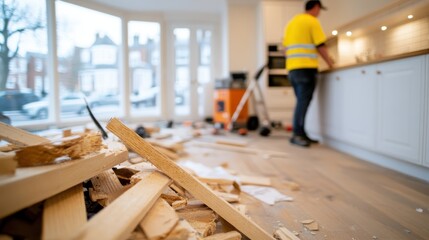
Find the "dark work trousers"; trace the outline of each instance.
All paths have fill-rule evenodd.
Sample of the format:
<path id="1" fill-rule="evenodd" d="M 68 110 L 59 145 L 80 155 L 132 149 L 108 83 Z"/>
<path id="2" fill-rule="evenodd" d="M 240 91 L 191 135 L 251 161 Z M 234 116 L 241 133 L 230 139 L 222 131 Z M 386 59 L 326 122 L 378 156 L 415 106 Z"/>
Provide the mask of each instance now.
<path id="1" fill-rule="evenodd" d="M 307 136 L 305 130 L 305 119 L 308 108 L 312 99 L 313 93 L 315 89 L 316 85 L 318 70 L 316 69 L 298 69 L 290 71 L 288 77 L 293 87 L 296 98 L 296 105 L 293 118 L 293 130 L 294 136 Z"/>

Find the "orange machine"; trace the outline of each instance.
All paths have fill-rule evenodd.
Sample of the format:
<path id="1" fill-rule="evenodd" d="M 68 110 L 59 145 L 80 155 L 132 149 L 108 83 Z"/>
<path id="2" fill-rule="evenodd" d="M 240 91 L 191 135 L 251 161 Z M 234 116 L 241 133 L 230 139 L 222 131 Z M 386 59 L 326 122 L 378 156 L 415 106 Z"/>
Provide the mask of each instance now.
<path id="1" fill-rule="evenodd" d="M 245 82 L 246 78 L 246 73 L 237 73 L 235 74 L 231 74 L 231 78 L 216 80 L 214 98 L 215 98 L 214 113 L 214 122 L 222 124 L 224 127 L 226 129 L 238 105 L 246 90 L 246 86 Z M 237 124 L 245 126 L 247 122 L 248 116 L 248 103 L 246 102 L 236 121 Z"/>

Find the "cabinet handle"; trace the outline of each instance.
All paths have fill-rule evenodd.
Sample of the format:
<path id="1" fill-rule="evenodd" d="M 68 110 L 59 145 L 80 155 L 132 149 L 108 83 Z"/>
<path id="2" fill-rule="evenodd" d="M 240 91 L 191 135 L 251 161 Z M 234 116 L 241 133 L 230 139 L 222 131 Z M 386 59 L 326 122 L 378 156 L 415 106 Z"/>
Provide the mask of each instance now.
<path id="1" fill-rule="evenodd" d="M 361 71 L 362 74 L 366 74 L 366 71 L 364 70 Z"/>
<path id="2" fill-rule="evenodd" d="M 377 69 L 376 74 L 380 75 L 382 73 L 380 72 L 382 71 L 378 70 Z"/>

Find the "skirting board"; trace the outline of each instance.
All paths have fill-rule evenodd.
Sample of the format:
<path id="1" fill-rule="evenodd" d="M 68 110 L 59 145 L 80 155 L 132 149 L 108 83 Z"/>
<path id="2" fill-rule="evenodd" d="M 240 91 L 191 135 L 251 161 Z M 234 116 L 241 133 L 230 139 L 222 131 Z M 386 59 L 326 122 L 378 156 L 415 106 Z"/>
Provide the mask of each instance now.
<path id="1" fill-rule="evenodd" d="M 323 138 L 323 144 L 324 144 L 332 148 L 350 155 L 365 161 L 370 162 L 383 167 L 402 173 L 406 175 L 420 179 L 424 181 L 429 182 L 429 168 L 404 161 L 395 159 L 387 156 L 369 151 L 356 147 L 350 145 L 342 142 L 326 138 Z"/>

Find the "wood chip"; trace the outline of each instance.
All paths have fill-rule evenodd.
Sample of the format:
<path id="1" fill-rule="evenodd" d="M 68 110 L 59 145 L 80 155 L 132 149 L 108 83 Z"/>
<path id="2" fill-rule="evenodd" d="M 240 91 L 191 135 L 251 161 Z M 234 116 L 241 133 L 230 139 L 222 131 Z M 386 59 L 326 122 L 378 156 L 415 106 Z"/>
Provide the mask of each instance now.
<path id="1" fill-rule="evenodd" d="M 188 203 L 186 199 L 182 199 L 184 200 L 180 200 L 173 202 L 171 206 L 172 206 L 172 208 L 176 210 L 181 209 L 187 206 Z"/>
<path id="2" fill-rule="evenodd" d="M 177 211 L 178 215 L 182 218 L 188 221 L 191 226 L 198 232 L 200 236 L 205 237 L 213 234 L 216 230 L 216 224 L 217 214 L 207 207 L 188 207 Z"/>
<path id="3" fill-rule="evenodd" d="M 72 135 L 72 130 L 70 129 L 65 129 L 64 131 L 63 129 L 62 136 L 64 137 L 68 137 Z"/>
<path id="4" fill-rule="evenodd" d="M 81 157 L 90 153 L 97 152 L 102 148 L 102 141 L 100 133 L 89 133 L 89 134 L 81 136 L 76 135 L 69 138 L 59 141 L 25 147 L 21 149 L 16 151 L 16 156 L 15 158 L 18 162 L 18 166 L 24 167 L 40 165 L 52 163 L 58 158 L 64 156 L 70 157 L 72 159 L 76 159 Z"/>
<path id="5" fill-rule="evenodd" d="M 4 153 L 5 152 L 0 152 L 0 175 L 7 175 L 14 174 L 17 166 L 18 164 L 16 160 L 15 159 L 15 154 L 14 152 L 10 152 Z"/>
<path id="6" fill-rule="evenodd" d="M 107 199 L 108 198 L 108 194 L 104 192 L 95 190 L 94 188 L 89 188 L 89 196 L 91 200 L 92 201 L 94 202 Z"/>
<path id="7" fill-rule="evenodd" d="M 299 221 L 303 224 L 309 224 L 315 221 L 312 219 L 307 219 L 309 220 L 305 220 Z"/>
<path id="8" fill-rule="evenodd" d="M 286 186 L 292 191 L 299 191 L 300 189 L 300 185 L 295 182 L 291 181 L 285 181 Z"/>
<path id="9" fill-rule="evenodd" d="M 236 231 L 229 231 L 231 232 L 221 233 L 216 234 L 203 238 L 203 240 L 240 240 L 242 237 L 240 233 Z"/>
<path id="10" fill-rule="evenodd" d="M 105 207 L 120 195 L 114 193 L 122 190 L 124 188 L 120 182 L 116 175 L 112 169 L 109 169 L 99 174 L 92 178 L 91 179 L 92 184 L 95 191 L 102 194 L 103 193 L 107 195 L 107 198 L 101 198 L 99 202 L 101 205 Z M 93 196 L 95 200 L 95 198 L 99 198 L 102 196 L 98 195 L 97 196 Z"/>
<path id="11" fill-rule="evenodd" d="M 285 227 L 281 227 L 275 231 L 274 235 L 277 239 L 284 240 L 299 240 L 299 238 L 294 234 L 286 228 Z"/>
<path id="12" fill-rule="evenodd" d="M 312 219 L 307 219 L 309 220 L 304 220 L 300 222 L 309 230 L 312 231 L 318 231 L 319 229 L 318 223 L 316 222 Z"/>
<path id="13" fill-rule="evenodd" d="M 176 226 L 165 239 L 166 240 L 197 240 L 197 231 L 185 220 L 183 219 L 179 221 L 179 222 Z"/>
<path id="14" fill-rule="evenodd" d="M 163 199 L 159 198 L 154 205 L 143 219 L 140 224 L 141 227 L 149 240 L 156 240 L 164 238 L 171 232 L 178 222 L 179 218 L 177 214 L 173 208 Z"/>

